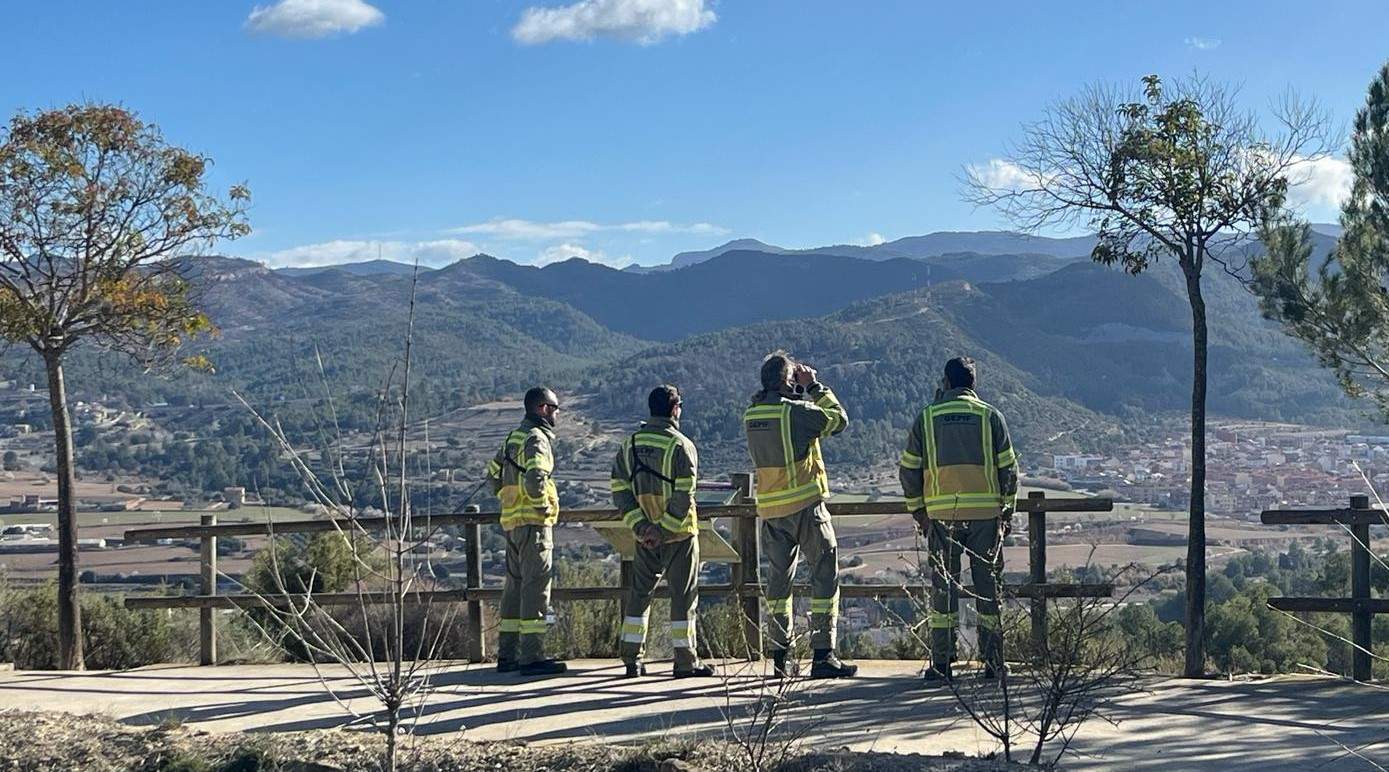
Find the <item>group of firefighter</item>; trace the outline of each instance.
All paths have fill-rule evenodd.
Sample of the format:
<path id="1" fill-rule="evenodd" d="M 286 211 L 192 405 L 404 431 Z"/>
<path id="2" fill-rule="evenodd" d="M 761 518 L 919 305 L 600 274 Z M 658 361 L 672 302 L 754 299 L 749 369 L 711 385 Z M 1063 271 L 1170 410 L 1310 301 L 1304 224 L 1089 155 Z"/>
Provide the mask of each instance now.
<path id="1" fill-rule="evenodd" d="M 974 360 L 961 356 L 948 361 L 934 399 L 913 419 L 898 467 L 906 505 L 926 539 L 931 578 L 929 684 L 943 684 L 952 678 L 962 555 L 969 554 L 984 678 L 995 678 L 1002 668 L 997 577 L 1001 571 L 1001 542 L 1011 520 L 1018 485 L 1017 460 L 1002 413 L 976 395 Z M 846 678 L 855 675 L 858 666 L 843 662 L 835 652 L 839 596 L 837 540 L 826 504 L 830 493 L 820 442 L 845 430 L 849 415 L 832 390 L 818 379 L 815 369 L 778 350 L 763 359 L 758 390 L 742 417 L 755 473 L 755 505 L 762 529 L 768 648 L 776 678 L 798 675 L 796 658 L 790 656 L 793 609 L 792 579 L 802 555 L 810 568 L 810 678 Z M 698 658 L 695 625 L 700 560 L 695 492 L 699 461 L 694 443 L 679 430 L 683 399 L 675 386 L 661 384 L 648 394 L 649 419 L 620 445 L 611 470 L 611 498 L 636 541 L 631 584 L 624 601 L 620 652 L 627 678 L 647 675 L 643 657 L 651 602 L 658 581 L 664 577 L 669 587 L 674 678 L 713 676 L 714 670 Z M 525 418 L 489 462 L 487 475 L 501 504 L 501 524 L 506 536 L 506 576 L 500 611 L 497 670 L 535 677 L 565 672 L 565 663 L 546 656 L 543 645 L 552 576 L 553 528 L 560 514 L 552 448 L 559 401 L 552 389 L 536 387 L 524 395 Z"/>

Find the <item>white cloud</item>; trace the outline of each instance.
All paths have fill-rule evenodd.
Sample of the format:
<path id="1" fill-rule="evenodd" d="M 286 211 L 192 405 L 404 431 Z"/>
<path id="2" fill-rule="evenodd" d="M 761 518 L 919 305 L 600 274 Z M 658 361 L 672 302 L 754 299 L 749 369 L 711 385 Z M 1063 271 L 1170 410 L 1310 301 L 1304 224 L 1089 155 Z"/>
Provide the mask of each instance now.
<path id="1" fill-rule="evenodd" d="M 1217 49 L 1222 43 L 1221 39 L 1191 36 L 1184 39 L 1184 43 L 1190 48 L 1203 51 Z"/>
<path id="2" fill-rule="evenodd" d="M 1353 181 L 1352 168 L 1346 159 L 1331 156 L 1312 159 L 1302 159 L 1289 175 L 1289 204 L 1298 209 L 1306 216 L 1318 221 L 1334 221 L 1339 214 L 1339 209 L 1349 194 Z"/>
<path id="3" fill-rule="evenodd" d="M 426 241 L 336 240 L 299 246 L 270 253 L 263 257 L 271 267 L 308 267 L 359 262 L 380 258 L 405 263 L 413 263 L 417 258 L 421 265 L 436 267 L 448 264 L 484 251 L 472 242 L 454 239 Z"/>
<path id="4" fill-rule="evenodd" d="M 613 231 L 643 233 L 667 233 L 717 235 L 729 233 L 727 229 L 707 223 L 685 225 L 662 221 L 641 221 L 613 224 L 601 224 L 589 221 L 573 220 L 550 222 L 541 222 L 512 218 L 499 218 L 483 223 L 472 224 L 450 229 L 449 233 L 464 235 L 479 235 L 514 241 L 539 241 L 561 239 L 570 240 L 602 231 Z"/>
<path id="5" fill-rule="evenodd" d="M 290 38 L 322 38 L 340 34 L 352 34 L 364 28 L 382 23 L 386 17 L 380 10 L 363 0 L 280 0 L 272 5 L 255 7 L 245 21 L 245 28 L 250 32 Z"/>
<path id="6" fill-rule="evenodd" d="M 980 182 L 990 189 L 997 191 L 1010 191 L 1031 189 L 1037 186 L 1036 176 L 1028 172 L 1013 162 L 995 158 L 984 164 L 971 164 L 966 168 L 969 177 Z"/>
<path id="7" fill-rule="evenodd" d="M 590 262 L 604 264 L 617 269 L 631 264 L 633 260 L 629 255 L 616 258 L 610 258 L 600 250 L 589 250 L 581 245 L 569 243 L 564 243 L 544 248 L 538 253 L 535 264 L 541 266 L 566 260 L 577 257 Z"/>
<path id="8" fill-rule="evenodd" d="M 876 246 L 887 242 L 883 235 L 877 232 L 870 232 L 864 241 L 867 246 Z"/>
<path id="9" fill-rule="evenodd" d="M 601 37 L 635 42 L 641 45 L 652 45 L 670 36 L 686 35 L 711 26 L 718 18 L 706 0 L 579 0 L 568 5 L 553 7 L 528 6 L 511 32 L 514 39 L 522 44 L 533 45 L 562 40 L 586 41 Z"/>

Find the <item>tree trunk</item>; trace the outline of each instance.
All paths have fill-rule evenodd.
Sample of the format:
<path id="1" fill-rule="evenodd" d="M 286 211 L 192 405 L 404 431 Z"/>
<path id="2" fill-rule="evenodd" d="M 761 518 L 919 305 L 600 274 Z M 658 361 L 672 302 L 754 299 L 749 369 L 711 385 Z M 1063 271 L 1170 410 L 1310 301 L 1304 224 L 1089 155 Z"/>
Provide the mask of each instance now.
<path id="1" fill-rule="evenodd" d="M 1206 310 L 1201 288 L 1199 268 L 1184 266 L 1193 322 L 1193 369 L 1191 415 L 1191 475 L 1188 542 L 1186 569 L 1186 640 L 1184 675 L 1189 678 L 1202 677 L 1205 671 L 1205 640 L 1206 549 L 1204 496 L 1206 471 L 1205 436 L 1208 338 Z"/>
<path id="2" fill-rule="evenodd" d="M 60 352 L 45 352 L 44 357 L 48 381 L 50 404 L 54 428 L 58 499 L 57 519 L 59 535 L 58 607 L 59 667 L 65 670 L 80 670 L 84 668 L 81 616 L 78 588 L 78 524 L 75 505 L 74 449 Z"/>

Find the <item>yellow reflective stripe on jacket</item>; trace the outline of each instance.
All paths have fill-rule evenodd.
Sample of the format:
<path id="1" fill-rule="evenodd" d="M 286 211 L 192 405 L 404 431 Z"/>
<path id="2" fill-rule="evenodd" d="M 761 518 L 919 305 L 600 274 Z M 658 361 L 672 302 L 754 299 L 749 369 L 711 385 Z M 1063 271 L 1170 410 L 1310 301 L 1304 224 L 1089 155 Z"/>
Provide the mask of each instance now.
<path id="1" fill-rule="evenodd" d="M 1017 463 L 1017 455 L 1011 446 L 996 455 L 995 460 L 996 468 L 1001 469 L 1005 469 Z"/>
<path id="2" fill-rule="evenodd" d="M 761 435 L 756 448 L 749 444 L 757 467 L 755 499 L 758 515 L 764 518 L 775 518 L 790 515 L 828 496 L 829 489 L 817 438 L 812 440 L 804 458 L 797 459 L 792 440 L 792 403 L 783 401 L 776 404 L 755 404 L 746 409 L 743 416 L 745 424 L 755 421 L 778 421 L 776 427 L 767 427 L 768 432 Z M 768 441 L 772 432 L 779 436 L 780 446 L 773 455 L 772 447 Z M 779 462 L 780 468 L 773 466 Z"/>
<path id="3" fill-rule="evenodd" d="M 823 392 L 815 399 L 814 404 L 824 410 L 828 420 L 826 426 L 821 432 L 820 437 L 828 437 L 836 431 L 842 426 L 842 420 L 836 409 L 835 403 L 830 399 L 830 395 L 826 392 Z"/>
<path id="4" fill-rule="evenodd" d="M 628 438 L 624 452 L 628 472 L 637 478 L 635 448 L 653 448 L 662 454 L 659 464 L 649 465 L 662 476 L 674 478 L 673 484 L 648 473 L 639 484 L 622 481 L 625 490 L 630 490 L 635 494 L 639 508 L 624 514 L 624 523 L 632 528 L 643 518 L 673 533 L 694 536 L 699 532 L 694 498 L 690 495 L 688 511 L 681 517 L 669 512 L 671 497 L 676 492 L 692 494 L 696 487 L 696 480 L 694 476 L 675 478 L 675 451 L 681 447 L 681 438 L 662 433 L 659 429 L 643 428 Z"/>
<path id="5" fill-rule="evenodd" d="M 498 463 L 502 484 L 498 494 L 501 504 L 500 523 L 505 531 L 524 525 L 553 525 L 558 519 L 559 506 L 557 488 L 552 477 L 545 481 L 541 501 L 532 500 L 526 490 L 522 473 L 508 463 L 505 467 Z M 508 434 L 502 448 L 502 454 L 524 469 L 541 469 L 552 472 L 553 463 L 547 458 L 544 464 L 538 457 L 522 464 L 520 460 L 531 431 L 519 427 Z M 511 482 L 506 481 L 508 477 L 514 478 Z M 492 463 L 497 464 L 494 458 Z"/>
<path id="6" fill-rule="evenodd" d="M 901 454 L 899 461 L 899 466 L 908 469 L 920 469 L 924 466 L 922 457 L 904 449 Z"/>

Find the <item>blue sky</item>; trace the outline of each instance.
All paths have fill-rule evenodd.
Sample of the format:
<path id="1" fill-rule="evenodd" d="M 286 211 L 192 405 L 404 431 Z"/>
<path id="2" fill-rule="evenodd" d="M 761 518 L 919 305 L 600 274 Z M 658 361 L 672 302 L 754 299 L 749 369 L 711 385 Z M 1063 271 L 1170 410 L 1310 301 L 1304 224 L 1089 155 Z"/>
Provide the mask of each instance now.
<path id="1" fill-rule="evenodd" d="M 218 186 L 245 180 L 253 190 L 252 235 L 221 250 L 282 265 L 339 262 L 377 256 L 442 264 L 479 250 L 527 263 L 577 255 L 612 264 L 666 262 L 672 254 L 746 236 L 788 246 L 871 242 L 934 231 L 1002 228 L 999 216 L 960 202 L 958 178 L 967 164 L 988 164 L 1047 103 L 1097 80 L 1132 82 L 1149 71 L 1173 77 L 1194 71 L 1241 84 L 1250 108 L 1261 108 L 1289 87 L 1316 99 L 1347 124 L 1388 52 L 1389 2 L 944 3 L 823 0 L 435 0 L 229 0 L 47 1 L 8 4 L 0 103 L 4 115 L 84 100 L 119 101 L 160 125 L 170 140 L 213 157 Z M 1311 218 L 1331 221 L 1345 167 L 1328 162 L 1298 196 Z"/>

